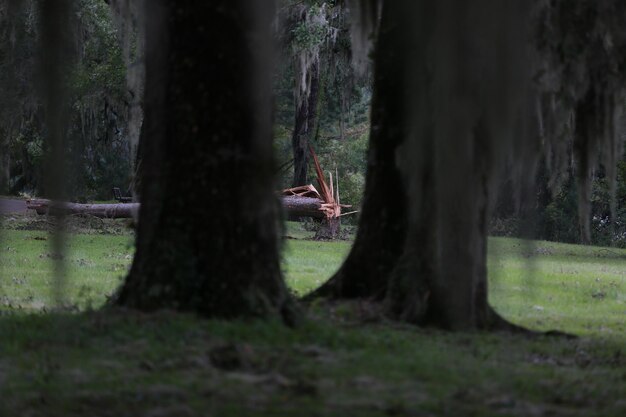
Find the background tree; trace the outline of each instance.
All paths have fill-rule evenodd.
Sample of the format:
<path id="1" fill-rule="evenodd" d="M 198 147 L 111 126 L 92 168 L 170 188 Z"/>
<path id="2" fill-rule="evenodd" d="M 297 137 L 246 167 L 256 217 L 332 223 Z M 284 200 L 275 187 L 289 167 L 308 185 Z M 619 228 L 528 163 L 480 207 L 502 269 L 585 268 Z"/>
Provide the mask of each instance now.
<path id="1" fill-rule="evenodd" d="M 328 57 L 337 39 L 339 29 L 336 24 L 340 17 L 341 9 L 330 2 L 320 2 L 314 1 L 283 5 L 279 17 L 282 42 L 290 51 L 293 70 L 295 115 L 291 141 L 293 156 L 293 187 L 308 184 L 309 146 L 317 132 L 318 117 L 321 91 L 324 87 L 322 78 L 325 64 L 324 57 Z"/>
<path id="2" fill-rule="evenodd" d="M 3 93 L 0 103 L 0 192 L 7 193 L 16 188 L 20 188 L 34 181 L 35 174 L 31 166 L 34 159 L 27 156 L 36 155 L 41 158 L 41 139 L 39 135 L 42 115 L 39 110 L 39 102 L 35 88 L 36 46 L 36 9 L 33 2 L 9 0 L 0 2 L 0 84 Z M 25 136 L 37 137 L 35 146 L 23 145 Z"/>
<path id="3" fill-rule="evenodd" d="M 509 206 L 509 212 L 502 213 L 502 202 L 512 195 L 503 195 L 499 200 L 497 216 L 505 221 L 498 233 L 518 235 L 525 233 L 536 238 L 576 243 L 623 244 L 624 204 L 621 162 L 625 128 L 624 110 L 625 60 L 626 36 L 620 23 L 626 14 L 625 3 L 617 1 L 597 2 L 578 0 L 573 2 L 552 1 L 537 9 L 533 41 L 539 57 L 537 74 L 539 129 L 544 149 L 537 182 L 532 187 L 534 194 L 526 196 L 531 222 L 524 221 L 526 230 L 520 230 L 519 214 Z M 578 211 L 578 224 L 571 221 Z"/>
<path id="4" fill-rule="evenodd" d="M 290 298 L 281 274 L 278 255 L 277 204 L 274 193 L 271 149 L 271 72 L 270 23 L 273 11 L 253 0 L 222 0 L 215 2 L 196 1 L 183 5 L 173 0 L 161 0 L 149 3 L 146 42 L 146 83 L 144 137 L 150 143 L 145 148 L 141 190 L 142 201 L 134 262 L 127 278 L 117 297 L 116 304 L 144 310 L 168 307 L 214 317 L 259 316 L 281 313 L 287 319 L 292 312 Z"/>
<path id="5" fill-rule="evenodd" d="M 367 145 L 368 114 L 371 91 L 369 72 L 362 74 L 356 73 L 351 62 L 350 15 L 345 3 L 340 1 L 283 1 L 279 10 L 277 31 L 282 57 L 281 64 L 275 74 L 275 118 L 274 141 L 279 167 L 281 188 L 311 183 L 308 145 L 313 146 L 328 181 L 328 173 L 332 172 L 343 203 L 350 204 L 358 212 L 361 203 L 366 165 L 364 157 Z M 324 223 L 309 225 L 316 229 L 318 237 L 332 237 L 334 228 Z M 348 216 L 341 219 L 350 222 L 357 216 Z M 306 113 L 310 115 L 310 120 L 301 116 Z"/>
<path id="6" fill-rule="evenodd" d="M 348 9 L 342 1 L 308 1 L 304 2 L 284 1 L 278 13 L 278 33 L 283 59 L 276 76 L 275 90 L 276 94 L 276 143 L 281 159 L 287 161 L 281 166 L 284 173 L 283 187 L 287 187 L 309 183 L 309 144 L 314 146 L 326 169 L 340 169 L 341 189 L 350 190 L 354 188 L 350 182 L 358 182 L 354 175 L 362 175 L 361 166 L 344 169 L 343 163 L 337 163 L 339 159 L 357 161 L 350 155 L 346 155 L 348 149 L 364 133 L 363 124 L 367 122 L 367 108 L 369 104 L 369 78 L 355 74 L 351 62 L 350 22 Z M 364 152 L 358 149 L 356 155 Z M 357 191 L 353 197 L 361 193 Z"/>
<path id="7" fill-rule="evenodd" d="M 143 7 L 143 0 L 105 0 L 110 6 L 117 29 L 118 36 L 121 42 L 123 55 L 126 68 L 126 90 L 125 99 L 127 123 L 126 137 L 130 146 L 131 158 L 133 166 L 133 174 L 132 190 L 134 195 L 138 198 L 137 194 L 139 186 L 138 182 L 141 177 L 140 169 L 141 165 L 141 153 L 139 148 L 141 129 L 143 122 L 143 102 L 145 78 L 145 35 L 144 31 L 145 19 L 142 13 Z"/>

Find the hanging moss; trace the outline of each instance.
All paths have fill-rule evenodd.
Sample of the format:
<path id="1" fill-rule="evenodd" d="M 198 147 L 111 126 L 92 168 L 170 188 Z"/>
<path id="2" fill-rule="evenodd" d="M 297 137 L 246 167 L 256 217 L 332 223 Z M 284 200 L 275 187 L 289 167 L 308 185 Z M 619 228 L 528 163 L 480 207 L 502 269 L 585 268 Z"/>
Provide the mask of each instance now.
<path id="1" fill-rule="evenodd" d="M 590 192 L 593 173 L 600 162 L 603 166 L 611 188 L 611 217 L 615 218 L 616 165 L 623 152 L 624 108 L 626 101 L 626 34 L 622 28 L 626 14 L 626 4 L 619 0 L 596 1 L 592 0 L 552 0 L 542 2 L 536 13 L 536 32 L 534 40 L 538 53 L 537 89 L 540 93 L 541 136 L 543 140 L 545 154 L 553 176 L 552 185 L 556 184 L 555 178 L 571 166 L 576 175 L 579 189 L 579 211 L 581 234 L 587 242 L 590 237 Z"/>
<path id="2" fill-rule="evenodd" d="M 357 73 L 361 75 L 367 74 L 371 66 L 369 57 L 373 46 L 373 41 L 377 36 L 378 25 L 382 8 L 382 0 L 349 0 L 348 4 L 351 21 L 350 29 L 352 42 L 351 46 L 352 52 L 352 61 Z"/>
<path id="3" fill-rule="evenodd" d="M 126 75 L 127 97 L 128 138 L 131 150 L 131 160 L 135 164 L 134 171 L 138 176 L 139 157 L 139 140 L 143 123 L 143 103 L 145 79 L 145 17 L 140 12 L 143 8 L 144 0 L 108 0 L 118 31 L 119 38 L 121 42 L 125 64 L 127 69 Z"/>

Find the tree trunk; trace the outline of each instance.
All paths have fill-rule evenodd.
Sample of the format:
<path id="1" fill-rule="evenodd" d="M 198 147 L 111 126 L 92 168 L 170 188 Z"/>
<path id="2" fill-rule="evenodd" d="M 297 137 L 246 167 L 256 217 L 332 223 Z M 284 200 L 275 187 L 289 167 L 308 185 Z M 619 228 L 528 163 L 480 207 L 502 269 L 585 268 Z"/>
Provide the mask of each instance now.
<path id="1" fill-rule="evenodd" d="M 381 297 L 385 294 L 389 276 L 403 251 L 407 225 L 406 210 L 406 192 L 402 184 L 402 177 L 396 162 L 396 155 L 406 133 L 404 128 L 406 124 L 403 97 L 406 88 L 405 53 L 406 28 L 395 23 L 398 5 L 396 1 L 385 2 L 377 45 L 374 56 L 374 92 L 371 110 L 371 126 L 365 191 L 357 235 L 350 253 L 339 271 L 325 284 L 309 297 L 326 296 L 336 298 Z"/>
<path id="2" fill-rule="evenodd" d="M 512 328 L 491 309 L 487 302 L 487 224 L 490 187 L 497 173 L 498 162 L 507 158 L 504 152 L 515 148 L 513 131 L 524 100 L 520 99 L 525 83 L 523 54 L 526 37 L 523 29 L 525 9 L 491 0 L 465 1 L 394 0 L 384 3 L 380 33 L 376 50 L 374 94 L 369 170 L 361 226 L 353 249 L 339 272 L 314 294 L 335 297 L 369 297 L 384 299 L 387 312 L 399 320 L 457 330 L 500 327 Z"/>
<path id="3" fill-rule="evenodd" d="M 9 149 L 8 137 L 3 130 L 0 130 L 0 194 L 5 194 L 9 191 L 10 187 L 10 167 L 11 155 Z"/>
<path id="4" fill-rule="evenodd" d="M 292 139 L 292 146 L 294 161 L 294 174 L 292 187 L 302 186 L 309 183 L 308 178 L 309 148 L 310 143 L 315 131 L 317 120 L 318 104 L 320 81 L 320 74 L 319 63 L 314 63 L 310 69 L 310 89 L 300 103 L 296 103 L 296 109 L 295 124 Z"/>
<path id="5" fill-rule="evenodd" d="M 282 199 L 283 206 L 289 216 L 302 217 L 312 217 L 321 219 L 326 217 L 322 209 L 323 200 L 317 198 L 293 196 L 284 196 Z"/>
<path id="6" fill-rule="evenodd" d="M 591 243 L 591 198 L 593 175 L 593 169 L 597 155 L 594 149 L 596 144 L 592 136 L 594 127 L 593 123 L 600 118 L 596 113 L 598 110 L 596 106 L 599 100 L 595 91 L 594 87 L 590 87 L 588 92 L 582 100 L 576 105 L 576 118 L 574 136 L 574 153 L 576 160 L 576 165 L 575 169 L 577 184 L 580 242 L 587 245 Z"/>
<path id="7" fill-rule="evenodd" d="M 174 0 L 146 1 L 147 34 L 146 91 L 144 128 L 149 142 L 143 149 L 140 213 L 135 258 L 130 272 L 116 298 L 116 304 L 148 311 L 163 308 L 192 311 L 205 316 L 226 318 L 282 314 L 283 318 L 292 318 L 293 305 L 281 274 L 278 249 L 277 216 L 278 203 L 274 193 L 271 153 L 271 69 L 268 64 L 272 10 L 254 0 L 223 0 L 180 3 Z"/>
<path id="8" fill-rule="evenodd" d="M 341 229 L 341 218 L 323 218 L 317 231 L 314 238 L 316 240 L 333 240 L 337 239 L 340 235 Z"/>
<path id="9" fill-rule="evenodd" d="M 28 209 L 35 210 L 38 214 L 42 215 L 46 214 L 51 215 L 73 215 L 80 214 L 94 216 L 100 218 L 120 219 L 121 218 L 136 218 L 139 210 L 139 203 L 123 204 L 93 204 L 59 203 L 55 204 L 48 200 L 35 199 L 27 201 L 26 205 Z"/>

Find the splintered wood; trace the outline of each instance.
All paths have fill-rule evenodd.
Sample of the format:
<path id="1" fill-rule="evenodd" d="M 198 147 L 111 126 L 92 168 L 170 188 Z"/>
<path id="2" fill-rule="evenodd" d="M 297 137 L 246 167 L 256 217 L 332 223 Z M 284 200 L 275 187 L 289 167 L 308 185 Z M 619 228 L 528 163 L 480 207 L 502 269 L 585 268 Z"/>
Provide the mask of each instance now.
<path id="1" fill-rule="evenodd" d="M 283 206 L 288 214 L 300 217 L 312 217 L 337 222 L 342 215 L 341 209 L 352 206 L 340 204 L 339 189 L 333 185 L 333 175 L 329 172 L 330 187 L 326 181 L 317 156 L 310 146 L 310 151 L 312 155 L 320 191 L 315 188 L 312 184 L 286 189 L 280 193 Z M 39 214 L 65 215 L 82 214 L 105 218 L 131 218 L 136 217 L 140 207 L 139 203 L 99 204 L 81 204 L 65 202 L 54 203 L 49 200 L 41 199 L 27 200 L 27 208 L 35 211 Z"/>
<path id="2" fill-rule="evenodd" d="M 340 204 L 339 189 L 334 187 L 332 173 L 329 173 L 330 187 L 326 181 L 322 169 L 316 154 L 310 145 L 309 150 L 312 156 L 320 192 L 312 184 L 286 189 L 282 191 L 283 203 L 288 213 L 296 216 L 332 219 L 337 219 L 341 217 L 341 209 L 351 207 L 350 205 L 346 205 Z"/>
<path id="3" fill-rule="evenodd" d="M 288 196 L 305 197 L 316 198 L 321 200 L 321 196 L 317 190 L 313 185 L 309 184 L 309 185 L 300 186 L 283 190 L 282 193 L 283 196 Z"/>

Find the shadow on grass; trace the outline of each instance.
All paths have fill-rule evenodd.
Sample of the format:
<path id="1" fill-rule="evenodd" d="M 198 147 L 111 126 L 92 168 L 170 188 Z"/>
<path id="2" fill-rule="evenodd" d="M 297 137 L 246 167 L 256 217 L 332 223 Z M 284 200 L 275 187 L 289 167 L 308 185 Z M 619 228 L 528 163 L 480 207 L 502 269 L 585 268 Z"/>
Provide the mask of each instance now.
<path id="1" fill-rule="evenodd" d="M 312 319 L 295 329 L 289 329 L 274 321 L 213 321 L 167 311 L 149 315 L 123 310 L 112 310 L 71 315 L 6 315 L 0 318 L 0 415 L 67 416 L 81 415 L 100 416 L 148 415 L 156 416 L 228 415 L 352 415 L 538 415 L 623 416 L 626 408 L 623 396 L 626 379 L 626 351 L 622 339 L 582 338 L 574 341 L 550 338 L 529 338 L 504 334 L 468 333 L 454 334 L 373 320 L 354 305 L 317 305 L 310 313 Z"/>

